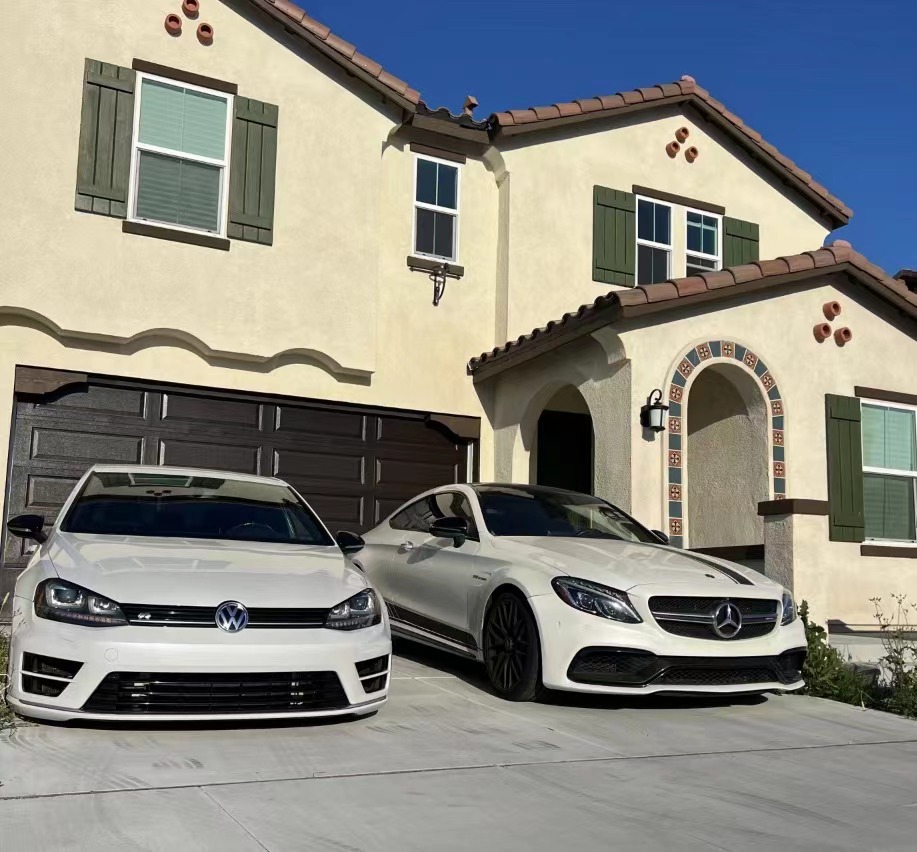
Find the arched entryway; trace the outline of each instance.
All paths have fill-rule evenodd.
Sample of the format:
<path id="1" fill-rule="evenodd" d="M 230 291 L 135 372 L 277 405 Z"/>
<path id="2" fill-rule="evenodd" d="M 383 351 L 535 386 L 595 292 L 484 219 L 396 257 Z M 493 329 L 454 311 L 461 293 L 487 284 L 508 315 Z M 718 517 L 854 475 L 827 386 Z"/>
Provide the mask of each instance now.
<path id="1" fill-rule="evenodd" d="M 594 459 L 594 438 L 592 417 L 583 395 L 572 384 L 559 389 L 548 402 L 538 418 L 536 439 L 531 458 L 531 482 L 592 494 L 594 483 L 593 463 Z"/>
<path id="2" fill-rule="evenodd" d="M 686 440 L 687 520 L 688 543 L 691 549 L 763 545 L 763 524 L 757 513 L 758 502 L 769 499 L 768 409 L 759 384 L 751 373 L 734 364 L 710 364 L 701 370 L 692 383 L 687 398 Z"/>
<path id="3" fill-rule="evenodd" d="M 754 352 L 736 341 L 718 339 L 700 343 L 687 350 L 676 364 L 668 384 L 668 403 L 666 468 L 667 472 L 666 512 L 670 539 L 673 546 L 706 547 L 731 547 L 761 543 L 757 515 L 757 500 L 785 499 L 787 482 L 785 414 L 781 390 L 765 362 Z M 733 543 L 741 532 L 743 537 L 753 535 L 755 540 Z M 754 520 L 750 520 L 750 506 L 755 505 Z"/>

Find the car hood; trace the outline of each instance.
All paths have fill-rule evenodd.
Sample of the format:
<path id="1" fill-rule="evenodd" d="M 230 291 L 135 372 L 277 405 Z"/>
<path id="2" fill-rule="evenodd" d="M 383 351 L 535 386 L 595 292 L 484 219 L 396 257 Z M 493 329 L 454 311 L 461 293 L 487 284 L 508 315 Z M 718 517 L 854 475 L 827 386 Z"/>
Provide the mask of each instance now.
<path id="1" fill-rule="evenodd" d="M 641 585 L 666 586 L 693 586 L 692 593 L 707 591 L 718 594 L 736 594 L 738 588 L 751 594 L 771 593 L 782 588 L 755 570 L 719 559 L 661 545 L 638 543 L 617 540 L 557 537 L 499 537 L 494 539 L 496 547 L 538 564 L 554 574 L 566 574 L 610 586 L 625 591 Z"/>
<path id="2" fill-rule="evenodd" d="M 338 547 L 192 539 L 140 537 L 56 533 L 49 542 L 48 555 L 60 577 L 121 603 L 156 604 L 179 606 L 215 606 L 227 600 L 236 600 L 248 607 L 277 607 L 330 608 L 369 585 L 364 575 L 347 563 Z"/>

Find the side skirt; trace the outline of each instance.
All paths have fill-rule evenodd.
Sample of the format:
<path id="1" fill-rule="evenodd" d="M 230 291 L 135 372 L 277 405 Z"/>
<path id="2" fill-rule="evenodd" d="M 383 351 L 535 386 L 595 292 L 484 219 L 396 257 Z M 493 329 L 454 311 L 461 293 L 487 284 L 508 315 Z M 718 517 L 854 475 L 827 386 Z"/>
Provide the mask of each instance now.
<path id="1" fill-rule="evenodd" d="M 476 650 L 467 646 L 430 633 L 420 628 L 401 622 L 390 616 L 391 629 L 394 635 L 440 650 L 448 652 L 460 657 L 477 661 L 480 659 Z"/>

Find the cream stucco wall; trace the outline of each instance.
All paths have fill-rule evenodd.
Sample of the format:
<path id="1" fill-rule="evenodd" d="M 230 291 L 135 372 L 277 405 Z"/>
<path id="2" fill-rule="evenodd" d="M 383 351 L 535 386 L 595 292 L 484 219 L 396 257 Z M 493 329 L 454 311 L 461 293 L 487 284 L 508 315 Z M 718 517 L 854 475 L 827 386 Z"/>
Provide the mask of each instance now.
<path id="1" fill-rule="evenodd" d="M 159 329 L 158 336 L 237 356 L 241 373 L 202 373 L 176 364 L 173 350 L 160 351 L 155 368 L 114 361 L 108 369 L 120 374 L 266 391 L 271 387 L 288 394 L 481 416 L 480 403 L 463 368 L 470 354 L 493 346 L 496 185 L 481 161 L 472 159 L 462 168 L 462 196 L 468 209 L 480 212 L 462 218 L 460 227 L 465 279 L 451 284 L 440 308 L 432 307 L 432 284 L 425 275 L 407 270 L 412 224 L 413 156 L 396 134 L 402 113 L 344 71 L 254 13 L 244 0 L 210 1 L 200 16 L 215 27 L 214 45 L 204 48 L 194 36 L 195 22 L 185 20 L 184 35 L 172 39 L 163 28 L 164 15 L 180 8 L 174 0 L 101 0 L 90 8 L 78 3 L 55 3 L 29 26 L 3 28 L 0 41 L 8 90 L 17 92 L 3 116 L 0 177 L 8 197 L 18 200 L 0 210 L 4 247 L 0 261 L 2 322 L 20 321 L 12 315 L 39 316 L 80 338 L 131 339 Z M 239 93 L 279 105 L 279 116 L 274 245 L 268 247 L 234 240 L 227 252 L 121 233 L 121 221 L 73 210 L 84 60 L 88 57 L 129 67 L 134 57 L 239 84 Z M 76 352 L 60 366 L 82 370 L 90 359 Z M 264 370 L 248 370 L 242 362 L 279 356 Z M 44 366 L 37 353 L 21 352 L 19 361 Z M 289 361 L 299 365 L 293 372 L 269 368 Z"/>
<path id="2" fill-rule="evenodd" d="M 760 258 L 768 258 L 819 248 L 829 231 L 827 224 L 808 206 L 719 132 L 695 118 L 695 113 L 672 109 L 601 123 L 589 123 L 561 131 L 511 138 L 499 144 L 512 184 L 510 199 L 509 282 L 506 339 L 511 339 L 592 300 L 610 288 L 592 281 L 593 189 L 594 184 L 629 192 L 637 185 L 726 207 L 727 215 L 760 224 Z M 688 126 L 691 142 L 701 154 L 692 165 L 682 156 L 670 159 L 664 148 L 679 127 Z M 677 212 L 673 217 L 673 276 L 684 275 L 685 218 Z"/>

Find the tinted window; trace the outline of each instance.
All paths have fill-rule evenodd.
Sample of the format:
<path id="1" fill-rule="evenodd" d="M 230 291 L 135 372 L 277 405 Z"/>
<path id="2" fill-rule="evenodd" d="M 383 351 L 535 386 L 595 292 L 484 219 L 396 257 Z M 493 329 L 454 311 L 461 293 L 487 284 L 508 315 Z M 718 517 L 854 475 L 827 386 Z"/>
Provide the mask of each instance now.
<path id="1" fill-rule="evenodd" d="M 553 489 L 504 486 L 484 486 L 477 489 L 482 512 L 487 529 L 495 536 L 547 536 L 619 539 L 629 541 L 659 543 L 658 538 L 625 513 L 596 497 Z"/>
<path id="2" fill-rule="evenodd" d="M 394 516 L 389 523 L 393 529 L 417 531 L 427 533 L 432 522 L 438 518 L 454 516 L 464 518 L 469 522 L 469 538 L 477 538 L 477 527 L 467 497 L 459 492 L 441 492 L 416 501 Z"/>
<path id="3" fill-rule="evenodd" d="M 258 541 L 294 544 L 334 545 L 316 518 L 291 489 L 284 485 L 217 477 L 179 476 L 173 474 L 101 472 L 92 474 L 62 524 L 62 531 L 73 533 Z"/>

